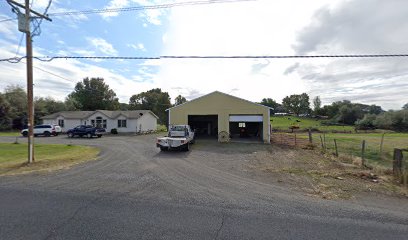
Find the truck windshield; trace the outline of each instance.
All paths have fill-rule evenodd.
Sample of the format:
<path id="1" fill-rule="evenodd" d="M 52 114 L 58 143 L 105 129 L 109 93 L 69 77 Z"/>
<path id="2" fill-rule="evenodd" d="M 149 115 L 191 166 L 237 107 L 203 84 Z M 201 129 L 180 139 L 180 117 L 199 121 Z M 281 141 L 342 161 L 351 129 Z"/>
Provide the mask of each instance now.
<path id="1" fill-rule="evenodd" d="M 171 131 L 185 131 L 186 127 L 184 126 L 173 126 L 171 129 Z"/>

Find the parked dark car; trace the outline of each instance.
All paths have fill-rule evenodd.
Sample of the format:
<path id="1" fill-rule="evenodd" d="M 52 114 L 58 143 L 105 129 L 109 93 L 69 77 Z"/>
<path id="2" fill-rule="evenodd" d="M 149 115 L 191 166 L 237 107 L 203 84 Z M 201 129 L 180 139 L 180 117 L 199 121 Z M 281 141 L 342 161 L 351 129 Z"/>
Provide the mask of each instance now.
<path id="1" fill-rule="evenodd" d="M 99 138 L 104 134 L 106 133 L 106 130 L 103 128 L 96 128 L 90 125 L 80 125 L 72 129 L 69 129 L 67 132 L 68 137 L 72 138 L 76 136 L 82 137 L 85 136 L 89 138 L 95 137 L 95 136 Z"/>

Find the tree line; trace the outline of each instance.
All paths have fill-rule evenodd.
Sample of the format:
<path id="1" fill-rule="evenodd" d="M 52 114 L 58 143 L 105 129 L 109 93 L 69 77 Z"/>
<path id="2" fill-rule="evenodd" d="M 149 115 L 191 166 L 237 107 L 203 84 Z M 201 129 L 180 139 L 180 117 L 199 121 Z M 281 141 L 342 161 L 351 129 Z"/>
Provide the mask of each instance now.
<path id="1" fill-rule="evenodd" d="M 182 104 L 188 100 L 180 95 L 175 98 L 175 103 L 171 104 L 171 99 L 168 93 L 163 91 L 159 88 L 152 89 L 148 91 L 139 93 L 131 96 L 128 103 L 121 103 L 115 92 L 105 82 L 103 78 L 86 78 L 76 84 L 74 90 L 66 97 L 64 101 L 59 101 L 49 97 L 35 97 L 34 102 L 35 124 L 40 124 L 43 116 L 62 111 L 83 111 L 106 110 L 150 110 L 156 114 L 159 118 L 159 122 L 164 125 L 167 121 L 167 115 L 165 110 L 175 105 Z M 27 120 L 27 93 L 21 86 L 15 85 L 10 85 L 5 88 L 4 92 L 0 92 L 0 130 L 22 129 L 26 126 Z"/>
<path id="2" fill-rule="evenodd" d="M 66 97 L 64 101 L 58 101 L 50 97 L 38 97 L 34 99 L 35 124 L 41 123 L 41 117 L 61 111 L 73 111 L 80 110 L 84 111 L 105 110 L 150 110 L 156 114 L 159 118 L 159 123 L 166 124 L 168 118 L 165 110 L 173 106 L 181 104 L 187 101 L 186 98 L 180 95 L 175 98 L 174 104 L 171 103 L 171 99 L 168 92 L 163 91 L 159 88 L 155 88 L 147 91 L 132 95 L 127 103 L 121 103 L 115 92 L 105 82 L 103 78 L 86 78 L 76 84 L 73 91 Z M 284 113 L 290 113 L 299 116 L 310 116 L 327 119 L 322 123 L 330 125 L 354 125 L 360 129 L 370 129 L 379 128 L 400 131 L 408 131 L 408 103 L 404 105 L 402 110 L 398 111 L 385 111 L 379 106 L 356 103 L 346 100 L 333 102 L 332 104 L 322 106 L 321 99 L 317 96 L 312 100 L 313 108 L 311 107 L 310 98 L 305 92 L 301 94 L 293 94 L 282 99 L 282 103 L 277 102 L 271 98 L 263 98 L 260 104 L 271 107 L 271 114 Z M 0 92 L 0 130 L 21 129 L 27 124 L 27 95 L 24 89 L 17 85 L 11 85 L 5 88 L 4 92 Z"/>
<path id="3" fill-rule="evenodd" d="M 369 105 L 358 103 L 353 103 L 349 100 L 337 101 L 323 107 L 319 96 L 315 97 L 312 102 L 314 107 L 312 108 L 308 94 L 304 93 L 301 94 L 295 94 L 287 96 L 283 99 L 281 104 L 270 98 L 263 98 L 260 104 L 271 107 L 271 114 L 288 113 L 300 116 L 306 116 L 325 119 L 321 124 L 332 125 L 354 125 L 358 129 L 366 130 L 371 129 L 383 129 L 408 132 L 408 102 L 403 106 L 401 110 L 394 110 L 384 111 L 379 105 Z"/>

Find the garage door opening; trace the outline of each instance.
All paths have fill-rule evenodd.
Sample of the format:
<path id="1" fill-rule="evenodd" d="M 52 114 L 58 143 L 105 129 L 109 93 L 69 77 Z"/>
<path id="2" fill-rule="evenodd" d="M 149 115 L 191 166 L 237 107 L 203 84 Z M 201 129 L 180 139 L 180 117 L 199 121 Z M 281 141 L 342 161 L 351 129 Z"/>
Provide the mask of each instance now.
<path id="1" fill-rule="evenodd" d="M 260 115 L 230 115 L 230 124 L 229 122 L 230 134 L 231 140 L 245 140 L 262 141 L 263 137 L 263 117 Z"/>
<path id="2" fill-rule="evenodd" d="M 218 115 L 189 115 L 188 118 L 188 123 L 194 131 L 197 138 L 217 138 L 218 130 Z"/>

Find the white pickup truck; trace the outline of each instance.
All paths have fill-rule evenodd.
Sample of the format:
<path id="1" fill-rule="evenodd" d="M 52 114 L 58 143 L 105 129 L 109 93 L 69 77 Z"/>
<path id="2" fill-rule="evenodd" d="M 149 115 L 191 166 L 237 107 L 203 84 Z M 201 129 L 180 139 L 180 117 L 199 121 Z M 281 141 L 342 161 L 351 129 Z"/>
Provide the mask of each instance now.
<path id="1" fill-rule="evenodd" d="M 164 151 L 172 149 L 181 149 L 187 151 L 191 150 L 190 149 L 190 144 L 194 144 L 194 133 L 191 129 L 189 125 L 174 125 L 170 127 L 168 134 L 169 135 L 165 137 L 161 137 L 157 138 L 156 146 L 162 151 Z"/>

